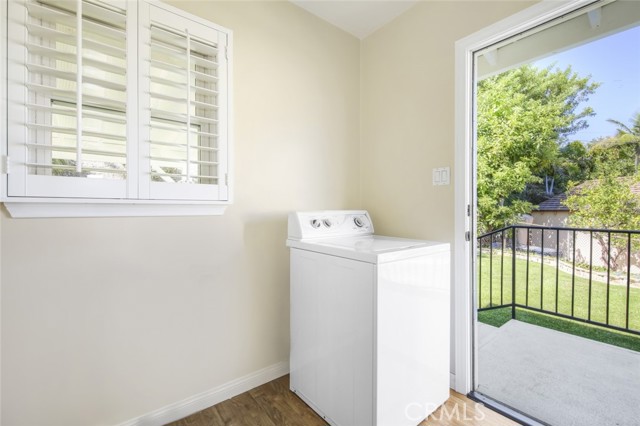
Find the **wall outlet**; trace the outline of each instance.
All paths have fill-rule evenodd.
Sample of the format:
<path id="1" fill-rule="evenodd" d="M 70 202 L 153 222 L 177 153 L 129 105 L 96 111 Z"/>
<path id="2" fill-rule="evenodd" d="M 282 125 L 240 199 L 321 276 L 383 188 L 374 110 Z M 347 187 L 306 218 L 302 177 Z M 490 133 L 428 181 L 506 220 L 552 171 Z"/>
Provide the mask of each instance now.
<path id="1" fill-rule="evenodd" d="M 440 185 L 450 185 L 450 167 L 445 167 L 443 168 L 437 168 L 433 169 L 433 186 Z"/>

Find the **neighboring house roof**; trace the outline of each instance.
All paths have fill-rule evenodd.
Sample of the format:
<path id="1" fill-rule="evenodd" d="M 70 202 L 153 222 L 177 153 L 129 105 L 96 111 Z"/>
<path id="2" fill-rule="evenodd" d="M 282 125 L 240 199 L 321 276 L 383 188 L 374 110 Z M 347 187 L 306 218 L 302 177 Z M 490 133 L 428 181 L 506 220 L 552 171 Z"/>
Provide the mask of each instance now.
<path id="1" fill-rule="evenodd" d="M 562 204 L 567 197 L 566 193 L 562 193 L 551 198 L 539 204 L 539 206 L 533 211 L 569 211 L 569 208 Z"/>
<path id="2" fill-rule="evenodd" d="M 537 208 L 533 211 L 547 212 L 551 211 L 560 212 L 569 212 L 569 208 L 563 204 L 567 197 L 567 193 L 563 193 L 555 196 L 539 204 Z M 590 180 L 582 183 L 574 188 L 573 191 L 579 191 L 587 186 L 595 184 L 598 181 L 594 180 Z M 640 182 L 635 182 L 630 185 L 631 192 L 636 195 L 640 197 Z"/>

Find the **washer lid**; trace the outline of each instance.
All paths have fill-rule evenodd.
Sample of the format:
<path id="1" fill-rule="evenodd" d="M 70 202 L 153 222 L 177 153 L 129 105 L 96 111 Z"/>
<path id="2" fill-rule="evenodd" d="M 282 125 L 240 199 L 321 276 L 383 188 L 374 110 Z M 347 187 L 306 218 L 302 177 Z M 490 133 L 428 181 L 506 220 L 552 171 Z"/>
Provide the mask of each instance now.
<path id="1" fill-rule="evenodd" d="M 361 237 L 353 237 L 335 238 L 315 240 L 316 244 L 347 249 L 360 252 L 366 252 L 379 253 L 389 251 L 405 249 L 413 247 L 425 246 L 425 241 L 402 239 L 370 235 Z"/>
<path id="2" fill-rule="evenodd" d="M 301 240 L 291 239 L 287 240 L 287 246 L 294 248 L 350 259 L 371 263 L 383 263 L 449 250 L 449 244 L 431 241 L 397 238 L 375 235 L 364 235 L 366 236 L 342 237 L 319 239 L 306 239 Z"/>

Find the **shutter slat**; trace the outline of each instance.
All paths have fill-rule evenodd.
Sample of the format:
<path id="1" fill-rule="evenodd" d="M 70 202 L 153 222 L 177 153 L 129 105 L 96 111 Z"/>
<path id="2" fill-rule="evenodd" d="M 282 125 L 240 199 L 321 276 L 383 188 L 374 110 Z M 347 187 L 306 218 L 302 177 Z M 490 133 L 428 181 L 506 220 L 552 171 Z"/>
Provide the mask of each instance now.
<path id="1" fill-rule="evenodd" d="M 83 13 L 105 22 L 113 23 L 123 25 L 126 23 L 126 11 L 122 10 L 115 11 L 103 6 L 99 6 L 93 3 L 89 2 L 85 2 L 83 5 Z"/>
<path id="2" fill-rule="evenodd" d="M 153 155 L 149 157 L 149 158 L 154 161 L 168 162 L 173 163 L 184 163 L 186 162 L 186 158 L 167 157 L 157 156 L 153 156 Z M 185 155 L 186 157 L 186 153 L 182 153 Z"/>
<path id="3" fill-rule="evenodd" d="M 27 63 L 27 69 L 32 72 L 37 73 L 44 74 L 70 81 L 75 81 L 77 75 L 73 72 L 63 71 L 53 68 L 37 64 Z M 83 82 L 96 85 L 114 90 L 125 92 L 126 88 L 126 85 L 113 82 L 88 76 L 83 76 Z"/>
<path id="4" fill-rule="evenodd" d="M 192 133 L 194 133 L 203 136 L 207 137 L 216 138 L 218 137 L 218 134 L 214 133 L 207 132 L 201 131 L 196 131 Z"/>
<path id="5" fill-rule="evenodd" d="M 99 86 L 105 88 L 122 92 L 126 91 L 126 84 L 115 83 L 115 82 L 88 76 L 84 75 L 83 78 L 83 83 L 91 84 Z"/>
<path id="6" fill-rule="evenodd" d="M 211 44 L 194 37 L 192 37 L 192 45 L 193 43 L 192 51 L 196 51 L 200 54 L 209 56 L 213 56 L 217 55 L 218 51 L 217 46 Z"/>
<path id="7" fill-rule="evenodd" d="M 50 48 L 44 46 L 27 43 L 26 46 L 29 53 L 43 57 L 48 59 L 57 60 L 61 60 L 69 63 L 76 64 L 76 54 L 63 52 Z"/>
<path id="8" fill-rule="evenodd" d="M 194 164 L 196 164 L 210 166 L 215 166 L 219 165 L 219 162 L 215 161 L 194 160 L 193 160 L 189 163 Z"/>
<path id="9" fill-rule="evenodd" d="M 37 37 L 43 37 L 50 41 L 57 41 L 64 42 L 68 44 L 75 44 L 75 35 L 73 35 L 59 31 L 49 27 L 45 27 L 32 23 L 27 23 L 26 27 L 29 33 L 30 34 Z"/>
<path id="10" fill-rule="evenodd" d="M 187 86 L 186 82 L 178 82 L 163 78 L 155 76 L 151 76 L 151 82 L 154 83 L 180 88 L 186 88 Z"/>
<path id="11" fill-rule="evenodd" d="M 192 71 L 192 75 L 193 75 L 197 78 L 195 79 L 206 81 L 212 83 L 217 83 L 218 81 L 218 77 L 214 75 L 207 74 L 200 72 L 196 71 Z"/>
<path id="12" fill-rule="evenodd" d="M 184 48 L 185 53 L 186 52 L 185 41 L 184 35 L 166 28 L 152 24 L 151 28 L 152 40 L 159 42 L 164 43 L 171 46 L 180 47 Z M 158 46 L 156 45 L 152 45 L 152 49 Z"/>
<path id="13" fill-rule="evenodd" d="M 166 130 L 171 132 L 186 133 L 186 128 L 184 127 L 179 127 L 175 125 L 166 125 L 158 124 L 157 122 L 153 122 L 149 125 L 152 129 L 161 130 Z"/>
<path id="14" fill-rule="evenodd" d="M 186 123 L 186 114 L 175 113 L 156 109 L 152 109 L 152 119 L 158 119 L 170 121 L 176 121 Z"/>
<path id="15" fill-rule="evenodd" d="M 29 167 L 45 168 L 50 169 L 55 169 L 76 170 L 76 166 L 57 164 L 38 163 L 32 162 L 26 162 L 25 165 Z M 109 173 L 113 173 L 126 174 L 126 169 L 120 169 L 102 168 L 82 166 L 82 170 L 88 172 Z"/>
<path id="16" fill-rule="evenodd" d="M 205 59 L 198 56 L 191 55 L 192 59 L 193 62 L 197 65 L 208 68 L 209 69 L 217 69 L 218 67 L 218 63 L 214 61 Z"/>
<path id="17" fill-rule="evenodd" d="M 64 71 L 46 66 L 30 63 L 26 64 L 28 70 L 33 73 L 45 74 L 47 75 L 54 76 L 58 78 L 70 81 L 75 82 L 76 78 L 76 73 L 72 72 Z"/>
<path id="18" fill-rule="evenodd" d="M 86 66 L 120 75 L 125 76 L 127 71 L 125 67 L 119 66 L 112 63 L 108 63 L 103 61 L 85 57 L 83 59 L 83 64 Z"/>
<path id="19" fill-rule="evenodd" d="M 113 40 L 124 45 L 124 41 L 126 37 L 124 30 L 103 24 L 90 21 L 85 19 L 83 22 L 83 36 L 87 38 L 91 35 L 101 38 L 105 37 Z"/>
<path id="20" fill-rule="evenodd" d="M 218 95 L 218 91 L 206 88 L 199 86 L 194 86 L 192 85 L 191 87 L 195 94 L 197 94 L 207 96 L 214 96 Z"/>
<path id="21" fill-rule="evenodd" d="M 53 22 L 65 25 L 72 28 L 76 28 L 76 23 L 75 10 L 65 10 L 52 5 L 48 6 L 44 6 L 38 3 L 31 1 L 27 3 L 27 9 L 30 16 L 49 22 Z M 95 21 L 86 19 L 85 15 L 83 15 L 83 29 L 103 37 L 107 37 L 119 41 L 124 37 L 124 30 L 107 24 L 99 23 Z M 62 3 L 75 9 L 75 2 Z M 126 16 L 119 15 L 123 17 L 118 21 L 122 23 L 126 22 Z M 104 22 L 114 22 L 106 18 Z M 84 2 L 83 7 L 89 2 Z"/>
<path id="22" fill-rule="evenodd" d="M 91 34 L 101 37 L 99 38 L 106 37 L 118 42 L 123 42 L 125 38 L 125 31 L 119 28 L 85 19 L 83 19 L 83 37 Z"/>
<path id="23" fill-rule="evenodd" d="M 26 5 L 29 15 L 32 17 L 52 22 L 63 24 L 75 29 L 76 23 L 75 13 L 71 11 L 64 11 L 60 9 L 51 7 L 47 7 L 35 2 L 29 1 Z M 72 2 L 68 2 L 68 5 L 75 7 L 75 3 L 72 6 Z"/>
<path id="24" fill-rule="evenodd" d="M 46 112 L 53 114 L 58 114 L 62 115 L 76 117 L 76 112 L 75 108 L 67 108 L 58 106 L 52 107 L 53 106 L 42 105 L 27 103 L 26 106 L 31 110 L 41 111 Z M 85 110 L 82 115 L 86 118 L 95 119 L 120 124 L 126 124 L 126 120 L 123 118 L 119 118 L 116 116 L 114 114 L 110 115 L 96 113 Z"/>
<path id="25" fill-rule="evenodd" d="M 203 102 L 197 101 L 193 101 L 192 99 L 191 104 L 199 108 L 215 111 L 218 110 L 218 106 L 216 105 L 211 104 Z"/>
<path id="26" fill-rule="evenodd" d="M 73 90 L 59 89 L 54 87 L 42 85 L 31 83 L 27 83 L 26 87 L 35 92 L 42 94 L 47 95 L 52 98 L 59 100 L 63 100 L 75 104 L 75 98 L 76 92 Z"/>
<path id="27" fill-rule="evenodd" d="M 87 50 L 91 50 L 95 52 L 107 55 L 119 59 L 124 59 L 126 55 L 126 49 L 92 40 L 87 39 L 83 41 L 84 47 Z"/>
<path id="28" fill-rule="evenodd" d="M 186 158 L 163 157 L 159 156 L 150 156 L 150 160 L 165 162 L 173 163 L 171 162 L 180 163 L 186 163 Z M 219 165 L 219 162 L 215 161 L 192 160 L 189 164 L 196 164 L 210 166 L 215 166 Z"/>
<path id="29" fill-rule="evenodd" d="M 77 128 L 73 127 L 65 127 L 34 123 L 26 123 L 27 127 L 32 129 L 43 130 L 52 132 L 56 133 L 60 133 L 74 135 L 77 133 Z M 120 141 L 126 141 L 126 136 L 113 134 L 104 131 L 99 132 L 87 130 L 82 130 L 82 135 L 89 137 L 94 137 Z"/>
<path id="30" fill-rule="evenodd" d="M 156 51 L 162 54 L 167 55 L 170 57 L 186 57 L 186 49 L 182 48 L 176 47 L 160 44 L 156 44 L 152 46 L 152 52 Z"/>
<path id="31" fill-rule="evenodd" d="M 71 152 L 75 152 L 76 147 L 68 147 L 56 145 L 46 145 L 30 143 L 26 143 L 27 147 L 38 150 L 42 149 L 50 151 Z M 91 155 L 95 155 L 113 157 L 126 158 L 126 152 L 118 152 L 102 150 L 83 149 L 83 153 Z"/>
<path id="32" fill-rule="evenodd" d="M 152 68 L 156 68 L 174 73 L 181 76 L 186 77 L 187 74 L 185 69 L 174 64 L 169 63 L 161 61 L 154 59 L 150 59 L 149 62 Z"/>
<path id="33" fill-rule="evenodd" d="M 28 23 L 27 28 L 30 34 L 36 37 L 40 37 L 45 38 L 47 42 L 54 41 L 62 42 L 71 46 L 75 46 L 75 35 L 59 31 L 53 28 L 47 27 L 32 23 Z M 87 39 L 83 39 L 84 48 L 90 50 L 118 58 L 123 58 L 126 54 L 126 50 L 120 47 L 107 44 L 95 40 Z M 38 48 L 39 52 L 33 52 L 35 53 L 45 54 L 49 52 L 49 58 L 56 53 L 62 53 L 56 50 L 45 46 L 28 43 L 33 47 Z M 75 63 L 75 56 L 73 53 L 74 60 Z"/>
<path id="34" fill-rule="evenodd" d="M 188 144 L 177 143 L 173 142 L 153 141 L 154 146 L 155 145 L 159 145 L 177 148 L 186 148 Z M 210 151 L 212 152 L 219 151 L 219 148 L 215 147 L 202 146 L 196 145 L 192 145 L 191 147 L 192 149 L 196 149 L 202 151 Z"/>
<path id="35" fill-rule="evenodd" d="M 156 92 L 150 91 L 150 96 L 151 94 L 152 98 L 166 100 L 164 101 L 169 101 L 174 102 L 178 104 L 184 105 L 187 101 L 185 98 L 181 98 L 164 94 Z"/>
<path id="36" fill-rule="evenodd" d="M 84 1 L 82 7 L 84 16 L 89 16 L 96 20 L 105 22 L 123 24 L 126 22 L 126 10 L 117 7 L 112 5 L 102 4 L 95 3 L 91 1 Z M 58 9 L 64 6 L 64 11 L 74 14 L 77 12 L 76 3 L 72 1 L 65 1 L 65 2 L 45 0 L 39 0 L 43 5 Z"/>
<path id="37" fill-rule="evenodd" d="M 75 104 L 76 100 L 75 99 L 76 92 L 72 90 L 59 89 L 54 87 L 35 84 L 31 83 L 27 83 L 26 85 L 29 89 L 39 93 L 44 94 L 61 101 Z M 113 100 L 102 97 L 87 95 L 83 95 L 83 106 L 91 106 L 96 108 L 109 109 L 120 111 L 125 111 L 126 107 L 126 103 Z"/>
<path id="38" fill-rule="evenodd" d="M 29 53 L 53 60 L 62 60 L 69 63 L 74 64 L 76 63 L 76 55 L 71 53 L 61 52 L 51 48 L 44 46 L 27 43 L 27 48 Z M 83 57 L 83 63 L 88 66 L 117 74 L 126 75 L 126 68 L 115 64 L 102 61 L 93 58 Z M 124 50 L 117 49 L 111 52 L 107 52 L 107 50 L 99 52 L 120 59 L 125 54 Z M 90 41 L 84 40 L 84 46 L 86 47 L 91 45 Z M 105 45 L 99 45 L 102 46 L 109 47 Z"/>
<path id="39" fill-rule="evenodd" d="M 162 177 L 160 176 L 175 177 L 187 177 L 187 175 L 185 174 L 180 174 L 164 173 L 156 172 L 152 171 L 150 175 L 155 176 Z M 219 176 L 205 175 L 191 175 L 191 178 L 198 179 L 206 179 L 217 180 Z"/>
<path id="40" fill-rule="evenodd" d="M 193 115 L 192 118 L 192 123 L 199 124 L 214 124 L 218 123 L 218 120 L 216 119 L 204 117 Z"/>

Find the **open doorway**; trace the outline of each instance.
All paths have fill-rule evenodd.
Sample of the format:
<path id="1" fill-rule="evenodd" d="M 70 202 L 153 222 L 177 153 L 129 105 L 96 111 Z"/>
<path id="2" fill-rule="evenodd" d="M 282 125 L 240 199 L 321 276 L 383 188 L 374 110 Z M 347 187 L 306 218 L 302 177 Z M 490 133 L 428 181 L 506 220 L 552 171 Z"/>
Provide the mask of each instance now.
<path id="1" fill-rule="evenodd" d="M 476 166 L 473 174 L 477 235 L 473 240 L 473 317 L 476 325 L 473 394 L 482 401 L 501 407 L 506 413 L 532 424 L 635 424 L 640 397 L 634 390 L 640 386 L 640 55 L 640 9 L 632 1 L 598 2 L 539 24 L 525 32 L 499 40 L 473 52 L 474 88 L 473 133 Z"/>

